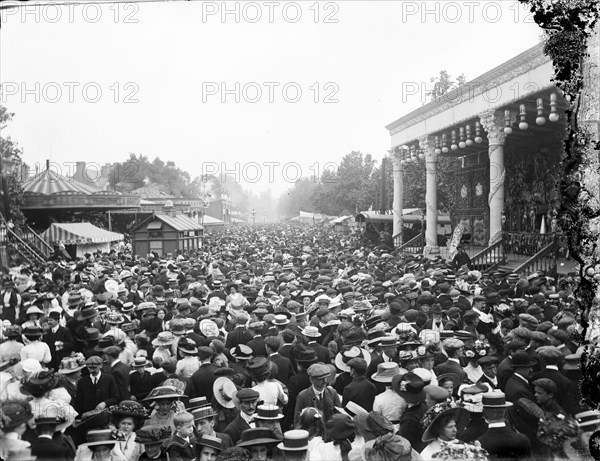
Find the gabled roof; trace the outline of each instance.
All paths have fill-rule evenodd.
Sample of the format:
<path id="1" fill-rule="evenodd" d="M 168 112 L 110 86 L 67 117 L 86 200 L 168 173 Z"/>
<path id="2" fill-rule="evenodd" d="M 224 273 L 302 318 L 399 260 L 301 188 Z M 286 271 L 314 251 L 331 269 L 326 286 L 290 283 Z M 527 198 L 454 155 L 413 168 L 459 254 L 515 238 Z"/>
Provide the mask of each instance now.
<path id="1" fill-rule="evenodd" d="M 150 223 L 157 221 L 164 223 L 179 232 L 184 231 L 199 230 L 203 229 L 202 225 L 198 223 L 194 220 L 183 214 L 179 214 L 174 217 L 164 214 L 155 213 L 143 221 L 134 228 L 134 232 L 146 226 Z"/>

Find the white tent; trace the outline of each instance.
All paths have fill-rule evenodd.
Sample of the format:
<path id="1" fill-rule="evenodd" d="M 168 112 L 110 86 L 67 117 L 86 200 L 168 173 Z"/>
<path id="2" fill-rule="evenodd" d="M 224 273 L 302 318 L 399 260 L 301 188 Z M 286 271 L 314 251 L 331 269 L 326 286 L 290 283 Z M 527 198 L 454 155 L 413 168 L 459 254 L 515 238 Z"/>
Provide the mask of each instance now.
<path id="1" fill-rule="evenodd" d="M 92 253 L 97 251 L 106 252 L 110 252 L 111 244 L 123 240 L 123 234 L 108 231 L 93 225 L 87 222 L 79 223 L 54 223 L 45 231 L 40 235 L 49 245 L 65 245 L 65 247 L 75 245 L 75 256 L 82 256 L 87 253 Z"/>

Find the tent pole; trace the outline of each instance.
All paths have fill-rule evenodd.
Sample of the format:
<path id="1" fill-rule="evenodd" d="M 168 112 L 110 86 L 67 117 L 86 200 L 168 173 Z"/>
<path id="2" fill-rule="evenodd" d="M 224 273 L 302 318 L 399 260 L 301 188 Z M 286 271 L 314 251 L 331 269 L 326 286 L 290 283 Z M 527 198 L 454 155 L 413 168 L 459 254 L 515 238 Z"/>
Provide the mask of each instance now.
<path id="1" fill-rule="evenodd" d="M 111 231 L 112 231 L 112 230 L 111 213 L 109 209 L 108 212 L 108 230 Z"/>

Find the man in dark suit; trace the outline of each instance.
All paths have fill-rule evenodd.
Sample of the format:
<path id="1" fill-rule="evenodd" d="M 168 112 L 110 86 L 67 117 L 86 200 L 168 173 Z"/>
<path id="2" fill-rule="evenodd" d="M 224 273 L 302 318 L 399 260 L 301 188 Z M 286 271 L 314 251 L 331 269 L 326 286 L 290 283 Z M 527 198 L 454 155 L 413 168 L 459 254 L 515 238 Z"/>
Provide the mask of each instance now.
<path id="1" fill-rule="evenodd" d="M 367 362 L 361 358 L 353 358 L 346 363 L 350 368 L 350 373 L 352 377 L 351 383 L 346 386 L 343 392 L 343 398 L 342 403 L 344 406 L 350 401 L 354 402 L 369 412 L 372 410 L 374 400 L 377 394 L 377 388 L 365 375 L 367 368 Z"/>
<path id="2" fill-rule="evenodd" d="M 317 339 L 322 335 L 319 332 L 317 327 L 307 326 L 303 331 L 302 329 L 302 334 L 307 342 L 307 346 L 315 351 L 319 362 L 327 364 L 331 363 L 331 355 L 329 349 L 317 343 Z"/>
<path id="3" fill-rule="evenodd" d="M 463 357 L 464 349 L 464 342 L 455 338 L 448 338 L 443 341 L 442 345 L 448 356 L 448 360 L 436 366 L 435 371 L 436 375 L 451 373 L 455 374 L 460 377 L 460 382 L 465 382 L 468 380 L 467 375 L 462 366 L 459 360 Z"/>
<path id="4" fill-rule="evenodd" d="M 302 410 L 307 407 L 312 407 L 317 408 L 322 416 L 322 421 L 328 421 L 335 413 L 337 407 L 341 407 L 340 397 L 335 390 L 327 385 L 327 381 L 331 374 L 330 368 L 322 363 L 317 363 L 310 366 L 307 371 L 312 385 L 299 393 L 296 401 L 294 415 L 294 426 L 298 426 Z"/>
<path id="5" fill-rule="evenodd" d="M 260 394 L 252 389 L 244 388 L 237 392 L 236 397 L 239 402 L 239 406 L 240 408 L 236 417 L 232 422 L 228 424 L 223 432 L 229 436 L 235 445 L 241 438 L 241 435 L 244 430 L 257 427 L 254 421 L 254 416 Z"/>
<path id="6" fill-rule="evenodd" d="M 212 399 L 213 389 L 213 385 L 216 378 L 215 373 L 218 369 L 218 367 L 211 363 L 212 353 L 212 349 L 206 346 L 198 348 L 198 356 L 201 362 L 200 368 L 192 375 L 191 380 L 196 393 L 195 397 L 205 396 L 208 400 Z"/>
<path id="7" fill-rule="evenodd" d="M 109 346 L 103 350 L 104 359 L 109 368 L 107 372 L 108 373 L 113 376 L 117 384 L 119 392 L 119 401 L 129 400 L 130 394 L 129 382 L 130 380 L 129 374 L 130 370 L 129 366 L 120 361 L 119 356 L 122 350 L 117 346 Z"/>
<path id="8" fill-rule="evenodd" d="M 506 402 L 505 395 L 501 392 L 497 391 L 492 393 L 485 393 L 482 399 L 484 416 L 488 424 L 488 431 L 478 439 L 482 446 L 489 454 L 488 459 L 491 461 L 511 459 L 524 459 L 530 456 L 531 452 L 531 444 L 528 438 L 524 435 L 508 428 L 506 424 L 506 410 L 511 404 Z"/>
<path id="9" fill-rule="evenodd" d="M 38 461 L 73 461 L 75 453 L 70 450 L 65 446 L 61 444 L 58 440 L 53 439 L 53 436 L 56 431 L 57 425 L 66 421 L 58 416 L 58 407 L 50 407 L 45 410 L 43 415 L 35 419 L 37 439 L 32 442 L 31 447 L 31 454 L 36 457 Z"/>
<path id="10" fill-rule="evenodd" d="M 286 386 L 288 386 L 290 378 L 295 374 L 291 361 L 287 358 L 282 356 L 278 353 L 282 343 L 280 338 L 276 336 L 271 336 L 264 339 L 265 347 L 268 355 L 268 359 L 277 366 L 277 375 L 274 377 Z"/>
<path id="11" fill-rule="evenodd" d="M 533 374 L 532 381 L 542 378 L 547 378 L 553 381 L 557 385 L 556 401 L 562 409 L 572 416 L 577 412 L 577 402 L 574 402 L 573 395 L 576 395 L 576 391 L 573 388 L 572 382 L 558 370 L 558 362 L 562 360 L 563 356 L 560 350 L 553 346 L 543 346 L 538 349 L 538 352 L 545 364 L 545 368 L 539 372 Z"/>
<path id="12" fill-rule="evenodd" d="M 2 309 L 0 313 L 0 320 L 7 320 L 11 322 L 11 324 L 18 324 L 23 316 L 22 307 L 22 299 L 20 295 L 14 287 L 14 282 L 10 279 L 6 279 L 4 282 L 4 288 L 0 293 L 0 305 Z"/>
<path id="13" fill-rule="evenodd" d="M 258 356 L 267 357 L 267 352 L 265 348 L 265 340 L 262 335 L 262 331 L 264 326 L 264 322 L 254 322 L 249 325 L 249 330 L 253 337 L 247 344 L 253 351 L 253 356 L 256 357 Z"/>
<path id="14" fill-rule="evenodd" d="M 48 317 L 48 325 L 49 329 L 44 333 L 43 340 L 49 347 L 51 353 L 52 359 L 49 366 L 57 371 L 63 358 L 70 355 L 73 349 L 74 343 L 72 335 L 70 330 L 60 325 L 59 324 L 61 313 L 59 310 L 50 310 Z"/>
<path id="15" fill-rule="evenodd" d="M 76 394 L 72 405 L 79 414 L 96 409 L 103 409 L 112 405 L 116 405 L 119 401 L 120 396 L 116 381 L 112 375 L 101 372 L 102 360 L 99 356 L 93 356 L 87 359 L 86 364 L 90 374 L 78 380 Z"/>
<path id="16" fill-rule="evenodd" d="M 225 347 L 230 350 L 236 346 L 240 344 L 248 345 L 246 344 L 253 339 L 253 336 L 248 330 L 245 326 L 249 319 L 249 316 L 245 312 L 238 314 L 235 320 L 235 328 L 228 335 L 225 343 Z"/>
<path id="17" fill-rule="evenodd" d="M 477 384 L 482 384 L 486 386 L 491 391 L 498 388 L 497 368 L 498 360 L 495 356 L 485 356 L 478 359 L 477 362 L 481 366 L 483 373 L 481 377 L 477 382 Z"/>
<path id="18" fill-rule="evenodd" d="M 533 373 L 533 367 L 535 363 L 525 351 L 517 351 L 512 356 L 512 364 L 514 372 L 513 376 L 507 381 L 505 392 L 507 400 L 514 403 L 520 398 L 526 398 L 535 402 L 534 394 L 529 381 Z"/>

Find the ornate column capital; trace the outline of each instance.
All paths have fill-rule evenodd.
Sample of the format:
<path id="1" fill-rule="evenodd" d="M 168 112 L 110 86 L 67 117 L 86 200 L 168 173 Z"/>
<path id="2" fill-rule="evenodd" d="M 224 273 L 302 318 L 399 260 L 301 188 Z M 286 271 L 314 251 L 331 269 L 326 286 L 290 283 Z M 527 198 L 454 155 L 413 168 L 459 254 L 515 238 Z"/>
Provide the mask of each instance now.
<path id="1" fill-rule="evenodd" d="M 404 168 L 402 168 L 401 159 L 401 150 L 397 147 L 393 147 L 389 152 L 393 167 L 393 171 L 400 171 Z"/>
<path id="2" fill-rule="evenodd" d="M 423 154 L 424 152 L 426 162 L 435 162 L 438 160 L 438 156 L 434 153 L 435 147 L 435 138 L 432 136 L 425 136 L 418 139 L 420 148 L 423 149 Z"/>
<path id="3" fill-rule="evenodd" d="M 504 132 L 504 117 L 501 111 L 489 110 L 479 114 L 480 123 L 486 132 L 490 146 L 503 145 L 507 136 Z"/>

